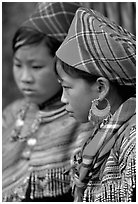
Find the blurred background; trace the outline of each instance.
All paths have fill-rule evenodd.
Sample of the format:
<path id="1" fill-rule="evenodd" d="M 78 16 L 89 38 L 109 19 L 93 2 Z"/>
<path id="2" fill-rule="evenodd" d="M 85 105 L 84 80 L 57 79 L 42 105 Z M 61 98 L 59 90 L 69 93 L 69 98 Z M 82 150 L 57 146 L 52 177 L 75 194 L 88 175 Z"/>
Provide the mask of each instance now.
<path id="1" fill-rule="evenodd" d="M 16 99 L 22 97 L 22 96 L 18 90 L 14 81 L 12 71 L 12 39 L 15 32 L 18 27 L 30 16 L 33 11 L 35 7 L 37 2 L 2 2 L 2 109 L 3 109 L 10 103 Z M 124 28 L 126 29 L 135 35 L 136 33 L 136 2 L 81 2 L 81 5 L 85 7 L 91 8 L 95 10 L 99 11 L 112 20 L 116 22 Z"/>

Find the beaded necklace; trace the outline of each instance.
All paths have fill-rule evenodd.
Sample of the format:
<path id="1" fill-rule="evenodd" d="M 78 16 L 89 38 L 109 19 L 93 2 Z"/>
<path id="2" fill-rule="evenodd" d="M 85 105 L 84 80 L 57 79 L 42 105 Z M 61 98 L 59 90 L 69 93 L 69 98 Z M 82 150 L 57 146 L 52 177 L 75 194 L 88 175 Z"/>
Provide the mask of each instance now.
<path id="1" fill-rule="evenodd" d="M 27 103 L 23 105 L 20 109 L 17 114 L 17 119 L 15 123 L 15 126 L 11 134 L 11 140 L 14 141 L 20 140 L 24 140 L 30 136 L 28 135 L 34 134 L 38 129 L 40 124 L 43 120 L 44 119 L 43 115 L 41 111 L 37 111 L 39 112 L 37 113 L 32 125 L 30 129 L 32 130 L 26 134 L 27 135 L 23 137 L 22 138 L 20 134 L 22 129 L 24 125 L 24 123 L 26 116 L 27 113 L 31 104 L 32 103 Z M 47 101 L 43 103 L 40 106 L 39 104 L 39 109 L 41 109 L 41 110 L 48 106 L 53 104 L 58 101 L 59 101 L 62 93 L 62 91 L 59 91 L 56 95 Z"/>
<path id="2" fill-rule="evenodd" d="M 16 123 L 15 121 L 15 126 L 11 134 L 11 141 L 14 142 L 16 141 L 21 142 L 25 142 L 26 144 L 21 157 L 22 157 L 28 160 L 29 159 L 30 159 L 31 152 L 33 148 L 37 142 L 37 139 L 35 134 L 34 134 L 38 129 L 40 125 L 41 121 L 39 117 L 36 117 L 34 120 L 30 129 L 25 135 L 26 136 L 21 136 L 21 132 L 24 125 L 25 117 L 26 119 L 26 114 L 29 108 L 30 104 L 28 103 L 27 103 L 20 109 L 18 113 Z"/>
<path id="3" fill-rule="evenodd" d="M 23 158 L 29 159 L 34 146 L 36 145 L 37 141 L 37 134 L 35 134 L 38 130 L 41 124 L 45 122 L 49 122 L 65 114 L 65 111 L 62 110 L 66 109 L 62 106 L 59 110 L 55 110 L 54 114 L 52 116 L 44 112 L 40 111 L 37 112 L 33 122 L 29 130 L 26 134 L 22 136 L 21 133 L 23 126 L 24 128 L 26 115 L 29 109 L 32 104 L 31 103 L 27 103 L 23 105 L 17 114 L 17 119 L 15 123 L 15 126 L 11 134 L 11 141 L 13 142 L 17 141 L 22 142 L 26 142 L 26 146 L 22 154 Z M 45 107 L 49 105 L 51 105 L 58 101 L 59 101 L 60 97 L 61 97 L 59 93 L 58 92 L 58 96 L 56 93 L 56 96 L 52 98 L 53 99 L 46 102 L 45 103 Z M 57 115 L 55 114 L 58 113 Z"/>

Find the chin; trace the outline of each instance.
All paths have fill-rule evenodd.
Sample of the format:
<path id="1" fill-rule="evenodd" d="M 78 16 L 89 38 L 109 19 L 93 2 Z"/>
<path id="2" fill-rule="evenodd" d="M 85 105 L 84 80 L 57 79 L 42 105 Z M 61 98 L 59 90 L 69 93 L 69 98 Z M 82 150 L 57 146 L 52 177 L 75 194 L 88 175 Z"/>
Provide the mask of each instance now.
<path id="1" fill-rule="evenodd" d="M 37 100 L 37 99 L 29 97 L 25 97 L 28 103 L 29 102 L 37 105 L 42 103 L 42 102 Z"/>

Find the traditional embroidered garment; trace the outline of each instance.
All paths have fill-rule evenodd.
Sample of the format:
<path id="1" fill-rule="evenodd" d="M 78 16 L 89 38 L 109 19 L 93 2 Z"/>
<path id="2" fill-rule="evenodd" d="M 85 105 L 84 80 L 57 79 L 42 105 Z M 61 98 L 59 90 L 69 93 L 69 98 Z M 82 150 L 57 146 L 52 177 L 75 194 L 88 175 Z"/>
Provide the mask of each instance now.
<path id="1" fill-rule="evenodd" d="M 80 162 L 79 163 L 75 161 L 74 162 L 75 165 L 79 165 L 79 170 L 75 169 L 75 173 L 74 177 L 76 185 L 78 185 L 78 190 L 77 194 L 76 201 L 82 199 L 77 197 L 80 195 L 80 198 L 84 192 L 83 201 L 92 202 L 127 202 L 132 201 L 133 191 L 136 187 L 136 114 L 135 110 L 136 108 L 136 102 L 135 98 L 131 98 L 124 102 L 119 108 L 110 119 L 109 123 L 100 128 L 96 127 L 93 134 L 91 136 L 87 141 L 83 147 L 81 154 Z M 81 166 L 81 172 L 80 169 L 80 164 Z"/>
<path id="2" fill-rule="evenodd" d="M 78 140 L 77 137 L 80 131 L 79 126 L 74 119 L 70 118 L 65 110 L 65 108 L 59 100 L 49 105 L 47 104 L 44 111 L 39 111 L 37 106 L 33 104 L 26 104 L 26 102 L 16 102 L 9 106 L 4 112 L 3 125 L 3 170 L 3 201 L 20 201 L 24 199 L 29 182 L 31 186 L 31 190 L 30 194 L 31 198 L 52 197 L 58 196 L 64 194 L 70 190 L 70 176 L 63 173 L 70 168 L 70 158 L 73 151 L 76 151 L 80 144 L 82 138 L 80 134 Z M 80 5 L 79 3 L 69 2 L 42 2 L 37 4 L 36 10 L 29 20 L 22 24 L 21 27 L 26 26 L 31 29 L 32 28 L 39 32 L 56 39 L 60 42 L 62 42 L 67 34 L 68 29 L 76 11 Z M 15 44 L 16 48 L 25 44 L 26 37 L 20 35 Z"/>
<path id="3" fill-rule="evenodd" d="M 76 11 L 80 6 L 80 3 L 74 2 L 42 2 L 37 4 L 37 7 L 33 15 L 25 22 L 24 22 L 22 26 L 26 26 L 30 28 L 33 28 L 42 33 L 46 34 L 46 35 L 54 38 L 61 42 L 63 41 L 66 36 L 68 32 L 68 27 L 69 29 L 72 20 Z"/>
<path id="4" fill-rule="evenodd" d="M 36 105 L 32 104 L 28 104 L 24 101 L 16 101 L 5 110 L 3 114 L 3 176 L 2 180 L 3 188 L 3 201 L 20 201 L 24 199 L 30 178 L 31 188 L 31 198 L 58 196 L 69 191 L 70 187 L 70 176 L 63 173 L 70 167 L 70 160 L 71 154 L 79 148 L 83 136 L 79 135 L 80 131 L 83 133 L 83 127 L 80 127 L 73 118 L 70 118 L 65 110 L 65 108 L 59 100 L 47 106 L 44 111 L 40 111 Z"/>
<path id="5" fill-rule="evenodd" d="M 106 123 L 97 124 L 97 125 L 79 153 L 74 156 L 74 161 L 72 166 L 73 186 L 73 190 L 75 197 L 75 201 L 85 201 L 94 202 L 98 201 L 113 202 L 132 201 L 133 193 L 136 186 L 136 120 L 135 116 L 136 100 L 135 98 L 130 98 L 121 105 L 111 118 L 109 117 Z M 75 69 L 78 69 L 89 73 L 93 76 L 103 76 L 111 81 L 116 82 L 120 85 L 129 85 L 135 88 L 136 84 L 136 46 L 135 37 L 130 33 L 110 21 L 97 12 L 86 8 L 79 8 L 76 13 L 66 38 L 56 53 L 58 58 Z"/>
<path id="6" fill-rule="evenodd" d="M 124 29 L 118 26 L 114 23 L 97 12 L 86 8 L 79 8 L 76 13 L 69 30 L 68 34 L 66 38 L 56 53 L 57 57 L 67 64 L 77 69 L 85 71 L 93 75 L 100 76 L 104 76 L 111 81 L 116 81 L 121 85 L 136 85 L 136 68 L 135 70 L 136 62 L 136 46 L 135 37 L 130 33 Z"/>

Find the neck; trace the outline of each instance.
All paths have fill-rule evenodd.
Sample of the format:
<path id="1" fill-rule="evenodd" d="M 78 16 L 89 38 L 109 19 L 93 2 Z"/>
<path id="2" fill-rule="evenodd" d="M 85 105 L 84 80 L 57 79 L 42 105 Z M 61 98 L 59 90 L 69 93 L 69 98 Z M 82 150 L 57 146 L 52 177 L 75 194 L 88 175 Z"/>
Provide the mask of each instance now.
<path id="1" fill-rule="evenodd" d="M 112 116 L 124 101 L 119 97 L 115 96 L 114 98 L 113 96 L 111 101 L 110 99 L 111 111 Z"/>

